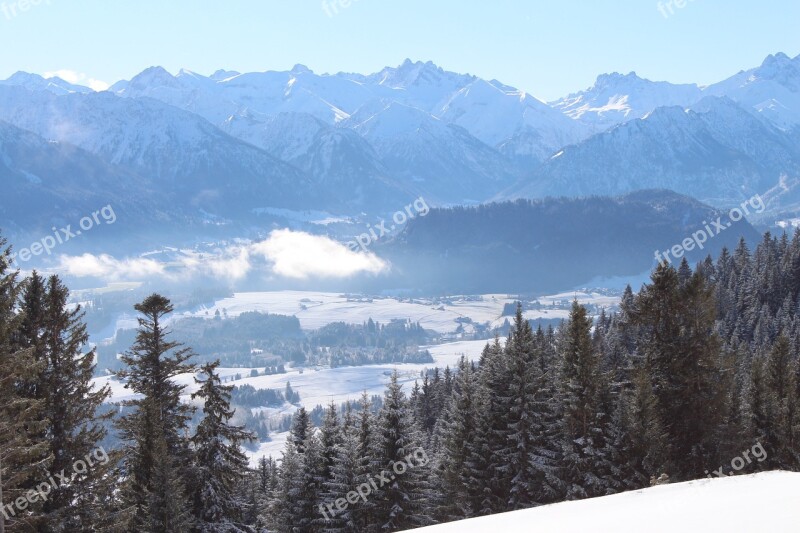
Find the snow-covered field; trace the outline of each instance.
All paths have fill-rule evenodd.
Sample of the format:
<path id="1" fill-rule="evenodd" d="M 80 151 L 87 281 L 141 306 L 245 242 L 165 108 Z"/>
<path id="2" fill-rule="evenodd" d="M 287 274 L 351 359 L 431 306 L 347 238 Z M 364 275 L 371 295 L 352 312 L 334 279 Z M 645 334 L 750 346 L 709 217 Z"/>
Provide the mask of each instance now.
<path id="1" fill-rule="evenodd" d="M 248 384 L 257 389 L 274 389 L 283 390 L 287 382 L 291 383 L 293 389 L 300 393 L 302 405 L 311 408 L 319 404 L 324 405 L 332 400 L 338 403 L 353 399 L 358 399 L 365 390 L 370 394 L 382 394 L 392 372 L 397 369 L 402 383 L 413 382 L 426 368 L 455 366 L 462 355 L 477 360 L 488 341 L 484 340 L 463 341 L 420 347 L 430 351 L 435 363 L 427 364 L 385 364 L 335 368 L 305 369 L 289 368 L 286 374 L 263 375 L 256 377 L 249 377 L 251 368 L 219 368 L 218 371 L 223 378 L 231 379 L 238 374 L 243 375 L 242 379 L 234 381 L 236 385 Z M 117 402 L 134 397 L 123 383 L 109 376 L 94 378 L 93 383 L 100 387 L 106 384 L 111 388 L 112 396 L 109 401 Z M 178 377 L 176 381 L 186 386 L 186 395 L 198 389 L 190 373 Z M 264 368 L 257 368 L 259 372 Z"/>
<path id="2" fill-rule="evenodd" d="M 383 323 L 395 319 L 417 321 L 425 328 L 441 334 L 453 334 L 462 324 L 464 333 L 469 334 L 475 331 L 470 324 L 463 324 L 456 320 L 467 318 L 478 324 L 488 324 L 492 327 L 501 327 L 507 318 L 510 322 L 512 317 L 502 315 L 504 306 L 517 300 L 513 295 L 499 294 L 488 294 L 475 297 L 455 296 L 447 299 L 447 303 L 426 298 L 400 299 L 392 297 L 349 297 L 340 293 L 301 291 L 274 291 L 270 292 L 240 292 L 229 298 L 219 300 L 209 305 L 173 314 L 168 321 L 190 316 L 212 319 L 217 311 L 231 318 L 250 311 L 296 316 L 304 330 L 314 330 L 334 322 L 361 324 L 370 319 Z M 600 293 L 577 290 L 554 295 L 540 297 L 536 300 L 543 308 L 536 310 L 525 310 L 524 317 L 530 320 L 541 319 L 566 319 L 573 298 L 583 304 L 611 308 L 618 306 L 619 297 Z M 102 331 L 92 332 L 93 341 L 98 342 L 113 336 L 118 329 L 132 329 L 137 327 L 136 314 L 126 313 L 121 315 L 109 326 Z"/>
<path id="3" fill-rule="evenodd" d="M 456 366 L 461 356 L 477 360 L 486 344 L 486 340 L 455 342 L 420 348 L 429 350 L 435 362 L 431 364 L 390 364 L 318 369 L 307 368 L 302 371 L 290 368 L 286 374 L 265 375 L 249 378 L 250 369 L 240 368 L 219 368 L 222 378 L 231 379 L 238 374 L 243 375 L 242 379 L 231 382 L 237 385 L 250 385 L 257 389 L 271 389 L 284 390 L 287 382 L 300 394 L 301 404 L 310 410 L 318 405 L 326 405 L 332 401 L 338 404 L 351 400 L 358 400 L 365 390 L 369 395 L 382 395 L 393 371 L 398 372 L 406 393 L 410 392 L 414 382 L 426 368 Z M 119 381 L 105 375 L 92 380 L 98 388 L 108 384 L 112 392 L 111 403 L 133 398 L 133 394 Z M 253 462 L 265 454 L 280 457 L 286 434 L 275 433 L 271 442 L 261 444 L 259 452 L 247 452 Z M 177 377 L 176 381 L 186 386 L 183 401 L 190 402 L 189 395 L 197 389 L 192 373 Z M 296 407 L 288 404 L 278 408 L 262 408 L 268 416 L 277 418 L 295 411 Z"/>
<path id="4" fill-rule="evenodd" d="M 216 311 L 226 312 L 228 316 L 235 316 L 248 311 L 256 311 L 297 316 L 303 329 L 316 329 L 336 321 L 360 324 L 370 319 L 384 323 L 394 319 L 409 319 L 439 333 L 452 333 L 459 327 L 458 319 L 468 318 L 477 323 L 489 323 L 493 326 L 500 326 L 507 317 L 502 316 L 504 305 L 517 301 L 513 296 L 502 294 L 488 294 L 477 297 L 451 297 L 447 303 L 421 298 L 399 300 L 391 297 L 377 298 L 350 298 L 337 293 L 294 291 L 278 291 L 274 292 L 243 292 L 201 308 L 177 316 L 213 317 Z M 583 304 L 591 304 L 610 308 L 618 304 L 620 298 L 595 292 L 591 293 L 577 291 L 538 298 L 538 302 L 547 309 L 525 311 L 526 319 L 557 319 L 566 318 L 569 306 L 574 298 Z"/>
<path id="5" fill-rule="evenodd" d="M 198 309 L 184 315 L 212 317 L 217 310 L 226 312 L 229 317 L 249 311 L 255 311 L 296 316 L 305 330 L 317 329 L 335 321 L 360 324 L 370 319 L 384 323 L 394 319 L 408 319 L 420 323 L 423 327 L 442 333 L 453 332 L 458 326 L 456 318 L 470 317 L 477 322 L 490 322 L 500 317 L 505 303 L 514 301 L 506 295 L 485 295 L 482 301 L 456 300 L 453 305 L 437 304 L 427 299 L 399 300 L 391 297 L 379 298 L 349 298 L 339 293 L 295 291 L 277 291 L 273 292 L 244 292 L 216 302 L 211 306 Z"/>
<path id="6" fill-rule="evenodd" d="M 439 525 L 415 530 L 427 533 L 483 533 L 490 531 L 509 533 L 533 531 L 551 533 L 675 533 L 692 532 L 715 533 L 797 533 L 800 529 L 800 507 L 797 503 L 797 497 L 800 492 L 800 473 L 780 472 L 776 471 L 751 475 L 700 480 L 661 486 L 604 497 L 539 507 L 531 509 Z"/>

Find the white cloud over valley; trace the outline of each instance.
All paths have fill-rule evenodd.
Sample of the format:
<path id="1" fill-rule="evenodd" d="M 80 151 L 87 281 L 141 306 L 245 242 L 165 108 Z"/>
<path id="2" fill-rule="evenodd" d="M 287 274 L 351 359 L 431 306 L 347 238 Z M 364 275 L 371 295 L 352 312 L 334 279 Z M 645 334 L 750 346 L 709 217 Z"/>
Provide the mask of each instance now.
<path id="1" fill-rule="evenodd" d="M 300 231 L 283 229 L 272 231 L 266 240 L 257 243 L 239 244 L 220 249 L 213 253 L 200 253 L 190 250 L 180 251 L 177 256 L 163 260 L 149 258 L 131 258 L 119 259 L 107 254 L 94 255 L 87 253 L 77 256 L 60 256 L 57 270 L 69 276 L 102 278 L 110 281 L 133 280 L 150 277 L 183 278 L 187 276 L 204 276 L 232 281 L 243 279 L 253 272 L 262 272 L 269 275 L 298 280 L 315 279 L 343 279 L 362 274 L 379 274 L 388 270 L 388 264 L 372 253 L 355 252 L 343 244 L 326 236 L 315 235 Z"/>

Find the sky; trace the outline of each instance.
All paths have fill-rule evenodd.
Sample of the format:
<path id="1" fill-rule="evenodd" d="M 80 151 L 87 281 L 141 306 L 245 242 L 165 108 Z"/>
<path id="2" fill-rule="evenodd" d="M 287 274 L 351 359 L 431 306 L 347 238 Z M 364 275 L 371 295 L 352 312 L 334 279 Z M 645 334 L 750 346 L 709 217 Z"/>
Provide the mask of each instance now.
<path id="1" fill-rule="evenodd" d="M 59 72 L 66 78 L 99 89 L 121 79 L 128 79 L 149 66 L 160 65 L 174 74 L 183 68 L 207 75 L 221 68 L 242 71 L 287 70 L 300 63 L 319 73 L 350 72 L 369 73 L 402 63 L 404 59 L 431 61 L 448 70 L 498 80 L 547 101 L 590 87 L 599 73 L 634 71 L 646 79 L 709 84 L 761 63 L 769 53 L 783 52 L 792 57 L 800 54 L 800 2 L 793 0 L 527 0 L 0 0 L 0 80 L 20 70 L 50 75 Z"/>

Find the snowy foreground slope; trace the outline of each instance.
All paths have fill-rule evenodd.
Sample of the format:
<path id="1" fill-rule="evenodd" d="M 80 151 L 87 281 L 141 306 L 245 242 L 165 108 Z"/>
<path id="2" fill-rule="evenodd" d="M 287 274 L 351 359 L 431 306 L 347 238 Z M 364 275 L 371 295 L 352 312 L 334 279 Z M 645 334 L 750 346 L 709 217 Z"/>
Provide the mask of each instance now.
<path id="1" fill-rule="evenodd" d="M 800 506 L 797 501 L 800 490 L 800 473 L 776 471 L 737 477 L 706 479 L 660 486 L 604 497 L 574 502 L 568 502 L 434 526 L 415 530 L 420 532 L 439 533 L 529 532 L 552 533 L 582 533 L 586 532 L 609 533 L 653 533 L 664 532 L 743 533 L 747 532 L 796 533 L 800 530 Z"/>

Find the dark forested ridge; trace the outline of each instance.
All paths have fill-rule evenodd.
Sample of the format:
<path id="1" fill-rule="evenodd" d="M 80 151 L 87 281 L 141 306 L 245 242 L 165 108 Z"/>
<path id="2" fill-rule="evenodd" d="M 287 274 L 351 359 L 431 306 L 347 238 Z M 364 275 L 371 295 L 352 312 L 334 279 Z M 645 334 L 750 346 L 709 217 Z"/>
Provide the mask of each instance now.
<path id="1" fill-rule="evenodd" d="M 568 290 L 586 283 L 595 278 L 638 275 L 647 272 L 657 263 L 653 252 L 666 250 L 720 217 L 725 226 L 728 214 L 689 197 L 666 190 L 637 191 L 620 197 L 552 198 L 485 204 L 477 206 L 432 209 L 426 216 L 413 219 L 395 239 L 377 247 L 378 254 L 392 261 L 395 286 L 421 287 L 435 293 L 446 291 L 456 294 Z M 724 246 L 733 247 L 741 236 L 751 241 L 760 236 L 746 220 L 738 220 L 711 238 L 701 247 L 687 252 L 689 261 L 700 261 L 708 254 L 716 256 Z"/>
<path id="2" fill-rule="evenodd" d="M 569 319 L 556 329 L 533 329 L 518 310 L 506 342 L 489 342 L 479 361 L 462 360 L 456 371 L 432 372 L 405 391 L 394 375 L 376 412 L 366 394 L 357 408 L 331 405 L 317 425 L 302 407 L 294 418 L 282 459 L 264 459 L 255 471 L 246 466 L 240 447 L 250 436 L 231 422 L 231 387 L 222 385 L 211 363 L 197 373 L 202 420 L 193 433 L 186 426 L 194 408 L 179 401 L 183 388 L 169 378 L 195 369 L 192 351 L 173 343 L 161 320 L 172 309 L 168 299 L 155 294 L 137 305 L 141 326 L 120 375 L 138 395 L 115 422 L 124 446 L 98 456 L 94 449 L 104 436 L 97 413 L 108 392 L 89 389 L 93 358 L 81 351 L 85 334 L 78 311 L 66 311 L 65 289 L 58 279 L 22 278 L 8 269 L 7 254 L 0 256 L 0 467 L 3 505 L 0 521 L 8 531 L 199 531 L 362 532 L 395 531 L 441 522 L 648 487 L 655 479 L 675 481 L 776 469 L 799 470 L 800 401 L 800 232 L 791 237 L 765 235 L 752 251 L 744 241 L 696 264 L 659 265 L 639 292 L 625 291 L 620 312 L 591 321 L 584 307 L 574 302 Z M 47 480 L 94 453 L 95 463 L 41 500 Z"/>

